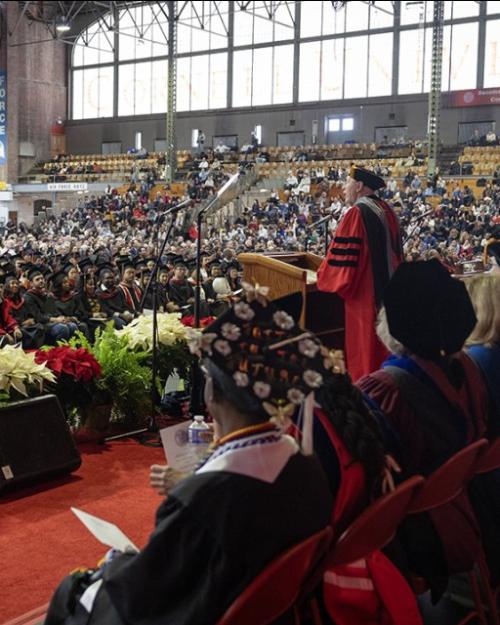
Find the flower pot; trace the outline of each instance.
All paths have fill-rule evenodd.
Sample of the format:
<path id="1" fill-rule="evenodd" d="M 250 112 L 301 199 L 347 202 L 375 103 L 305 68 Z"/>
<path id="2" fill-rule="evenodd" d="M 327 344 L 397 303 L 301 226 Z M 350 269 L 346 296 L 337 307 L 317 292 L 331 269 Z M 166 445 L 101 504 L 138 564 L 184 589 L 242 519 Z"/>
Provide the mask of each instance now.
<path id="1" fill-rule="evenodd" d="M 106 404 L 96 405 L 92 404 L 83 410 L 83 419 L 82 419 L 84 427 L 89 430 L 94 430 L 101 433 L 108 430 L 112 411 L 112 404 Z"/>

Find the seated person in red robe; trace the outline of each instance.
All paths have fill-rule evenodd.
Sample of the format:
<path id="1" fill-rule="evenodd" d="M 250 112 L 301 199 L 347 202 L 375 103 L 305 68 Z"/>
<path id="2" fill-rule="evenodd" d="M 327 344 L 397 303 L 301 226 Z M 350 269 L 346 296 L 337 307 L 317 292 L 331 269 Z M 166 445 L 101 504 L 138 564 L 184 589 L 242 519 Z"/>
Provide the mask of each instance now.
<path id="1" fill-rule="evenodd" d="M 486 389 L 479 370 L 471 358 L 461 350 L 467 337 L 475 326 L 476 317 L 464 284 L 452 278 L 438 260 L 403 263 L 396 271 L 384 293 L 379 334 L 393 354 L 379 370 L 361 379 L 357 385 L 380 406 L 399 442 L 400 452 L 397 458 L 405 477 L 415 474 L 429 475 L 458 451 L 487 433 L 488 401 Z M 405 558 L 409 570 L 425 578 L 437 596 L 445 589 L 450 575 L 471 569 L 479 550 L 479 530 L 466 495 L 427 514 L 410 516 L 404 523 L 398 536 Z"/>

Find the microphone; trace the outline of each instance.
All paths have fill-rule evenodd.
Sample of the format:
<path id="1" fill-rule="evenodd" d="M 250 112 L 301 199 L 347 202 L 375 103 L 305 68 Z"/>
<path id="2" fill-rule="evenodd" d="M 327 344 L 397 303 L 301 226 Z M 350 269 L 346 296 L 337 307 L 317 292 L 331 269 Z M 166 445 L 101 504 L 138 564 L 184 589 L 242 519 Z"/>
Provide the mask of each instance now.
<path id="1" fill-rule="evenodd" d="M 238 181 L 240 176 L 240 171 L 231 177 L 226 182 L 212 198 L 208 200 L 207 204 L 201 209 L 199 214 L 204 214 L 211 210 L 217 203 Z"/>
<path id="2" fill-rule="evenodd" d="M 417 216 L 413 217 L 410 219 L 410 223 L 414 223 L 419 221 L 425 217 L 435 213 L 435 209 L 431 209 Z"/>
<path id="3" fill-rule="evenodd" d="M 331 212 L 330 214 L 315 222 L 306 226 L 306 230 L 314 229 L 315 228 L 329 221 L 333 218 L 333 214 Z"/>
<path id="4" fill-rule="evenodd" d="M 194 204 L 194 200 L 193 200 L 189 198 L 181 202 L 180 203 L 170 207 L 163 212 L 163 214 L 169 214 L 177 212 Z"/>

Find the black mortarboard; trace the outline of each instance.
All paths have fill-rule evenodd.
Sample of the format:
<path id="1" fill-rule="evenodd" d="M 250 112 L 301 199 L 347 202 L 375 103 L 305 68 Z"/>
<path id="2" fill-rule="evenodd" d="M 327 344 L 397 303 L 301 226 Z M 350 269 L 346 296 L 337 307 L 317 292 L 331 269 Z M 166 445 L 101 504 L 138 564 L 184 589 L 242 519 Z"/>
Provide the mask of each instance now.
<path id="1" fill-rule="evenodd" d="M 107 263 L 102 263 L 98 265 L 97 272 L 98 279 L 101 280 L 105 272 L 110 272 L 114 274 L 115 273 L 115 269 L 114 268 L 111 264 Z"/>
<path id="2" fill-rule="evenodd" d="M 84 273 L 88 272 L 90 268 L 94 266 L 94 262 L 89 258 L 87 257 L 78 263 L 78 265 L 82 273 Z"/>
<path id="3" fill-rule="evenodd" d="M 116 259 L 116 263 L 120 270 L 122 274 L 126 269 L 131 268 L 135 269 L 135 265 L 133 260 L 129 257 L 128 256 L 126 257 L 119 257 Z"/>
<path id="4" fill-rule="evenodd" d="M 34 265 L 30 263 L 25 266 L 24 271 L 29 281 L 33 280 L 36 275 L 44 275 L 43 267 L 41 266 Z"/>
<path id="5" fill-rule="evenodd" d="M 177 255 L 173 260 L 174 267 L 181 266 L 185 266 L 183 267 L 187 268 L 187 264 L 183 257 L 184 256 Z"/>
<path id="6" fill-rule="evenodd" d="M 384 293 L 383 302 L 385 307 L 390 334 L 413 353 L 423 358 L 434 359 L 440 356 L 453 354 L 461 350 L 466 339 L 470 335 L 476 323 L 476 316 L 464 283 L 453 278 L 437 259 L 427 261 L 406 262 L 401 264 L 393 275 Z"/>
<path id="7" fill-rule="evenodd" d="M 366 186 L 375 191 L 386 186 L 384 179 L 377 175 L 372 171 L 360 167 L 354 166 L 350 170 L 349 174 L 352 179 L 363 182 Z"/>

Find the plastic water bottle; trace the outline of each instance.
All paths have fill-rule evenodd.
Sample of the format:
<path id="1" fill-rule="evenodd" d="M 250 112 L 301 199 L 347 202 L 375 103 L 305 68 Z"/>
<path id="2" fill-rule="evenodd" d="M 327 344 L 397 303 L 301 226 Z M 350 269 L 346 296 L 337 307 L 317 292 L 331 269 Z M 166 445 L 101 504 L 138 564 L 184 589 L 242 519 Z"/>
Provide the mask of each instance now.
<path id="1" fill-rule="evenodd" d="M 211 426 L 205 422 L 203 415 L 195 415 L 193 421 L 188 428 L 188 441 L 195 447 L 197 455 L 202 459 L 206 454 L 209 445 L 212 441 L 213 437 L 213 432 Z"/>

